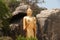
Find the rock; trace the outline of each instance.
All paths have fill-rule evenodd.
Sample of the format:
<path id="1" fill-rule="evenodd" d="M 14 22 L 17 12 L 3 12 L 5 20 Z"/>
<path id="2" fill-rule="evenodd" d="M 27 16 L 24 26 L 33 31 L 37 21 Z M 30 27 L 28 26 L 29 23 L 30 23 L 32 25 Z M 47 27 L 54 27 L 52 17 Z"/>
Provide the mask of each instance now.
<path id="1" fill-rule="evenodd" d="M 0 40 L 14 40 L 10 37 L 0 37 Z"/>
<path id="2" fill-rule="evenodd" d="M 26 11 L 28 7 L 28 5 L 22 4 L 18 6 L 12 14 L 13 16 L 16 15 L 21 12 L 26 13 Z"/>
<path id="3" fill-rule="evenodd" d="M 39 26 L 42 32 L 42 34 L 47 34 L 47 37 L 50 38 L 50 40 L 52 40 L 52 39 L 54 40 L 56 38 L 57 40 L 60 40 L 60 36 L 59 35 L 60 35 L 60 32 L 59 32 L 60 29 L 59 28 L 60 28 L 60 9 L 50 9 L 50 10 L 43 10 L 43 11 L 41 11 L 41 13 L 35 16 L 37 17 L 37 19 L 40 26 Z M 51 39 L 51 38 L 53 38 Z M 56 36 L 55 36 L 56 35 Z M 53 37 L 54 36 L 54 37 Z"/>

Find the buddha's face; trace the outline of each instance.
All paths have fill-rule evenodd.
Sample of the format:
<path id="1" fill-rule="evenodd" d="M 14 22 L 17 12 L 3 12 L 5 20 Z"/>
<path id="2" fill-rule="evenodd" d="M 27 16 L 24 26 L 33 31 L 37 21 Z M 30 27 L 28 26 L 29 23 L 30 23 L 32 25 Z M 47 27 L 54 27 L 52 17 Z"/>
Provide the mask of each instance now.
<path id="1" fill-rule="evenodd" d="M 30 16 L 32 16 L 32 10 L 29 8 L 27 11 L 27 15 Z"/>

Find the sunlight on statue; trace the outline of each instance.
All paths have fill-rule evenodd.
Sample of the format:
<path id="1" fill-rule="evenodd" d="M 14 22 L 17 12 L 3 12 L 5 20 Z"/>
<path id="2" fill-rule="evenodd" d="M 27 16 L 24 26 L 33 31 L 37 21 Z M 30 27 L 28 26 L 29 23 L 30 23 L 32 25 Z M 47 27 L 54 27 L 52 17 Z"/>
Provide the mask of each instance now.
<path id="1" fill-rule="evenodd" d="M 34 37 L 32 38 L 36 37 L 36 18 L 32 16 L 32 12 L 33 13 L 31 9 L 30 10 L 30 6 L 27 10 L 27 17 L 26 15 L 23 19 L 23 30 L 27 31 L 26 32 L 26 37 L 30 37 L 28 38 L 32 37 Z"/>

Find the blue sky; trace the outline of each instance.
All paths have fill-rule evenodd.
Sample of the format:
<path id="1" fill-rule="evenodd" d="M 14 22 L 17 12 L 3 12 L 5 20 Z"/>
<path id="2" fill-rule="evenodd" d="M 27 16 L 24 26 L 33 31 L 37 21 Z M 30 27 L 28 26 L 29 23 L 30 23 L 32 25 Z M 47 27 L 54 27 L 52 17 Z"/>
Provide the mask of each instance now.
<path id="1" fill-rule="evenodd" d="M 45 0 L 45 3 L 39 4 L 38 5 L 42 7 L 45 7 L 49 9 L 56 8 L 60 8 L 60 0 Z"/>

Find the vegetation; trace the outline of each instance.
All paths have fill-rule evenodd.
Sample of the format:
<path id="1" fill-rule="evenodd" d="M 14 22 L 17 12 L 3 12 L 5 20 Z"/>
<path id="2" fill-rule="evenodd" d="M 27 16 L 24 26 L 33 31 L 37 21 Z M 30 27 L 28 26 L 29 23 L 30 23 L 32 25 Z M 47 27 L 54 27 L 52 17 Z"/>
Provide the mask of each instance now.
<path id="1" fill-rule="evenodd" d="M 37 38 L 31 38 L 33 37 L 27 38 L 23 37 L 19 36 L 19 38 L 18 36 L 16 40 L 37 40 Z"/>
<path id="2" fill-rule="evenodd" d="M 0 0 L 0 29 L 3 33 L 2 35 L 8 35 L 8 31 L 9 31 L 9 18 L 12 16 L 11 13 L 9 12 L 9 7 L 5 3 L 4 1 Z M 0 35 L 1 35 L 1 34 Z"/>

